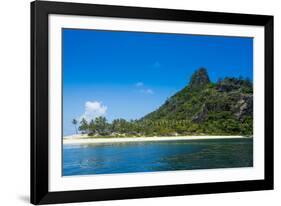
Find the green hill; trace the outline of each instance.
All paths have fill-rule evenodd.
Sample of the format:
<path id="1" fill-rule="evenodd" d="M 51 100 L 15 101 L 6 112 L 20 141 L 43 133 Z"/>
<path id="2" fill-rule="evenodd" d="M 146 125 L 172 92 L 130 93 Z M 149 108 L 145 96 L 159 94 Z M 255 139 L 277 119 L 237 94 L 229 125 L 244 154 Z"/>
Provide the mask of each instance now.
<path id="1" fill-rule="evenodd" d="M 171 97 L 161 106 L 156 110 L 143 117 L 140 121 L 150 122 L 152 130 L 158 131 L 160 122 L 165 125 L 162 129 L 169 133 L 197 134 L 242 135 L 252 135 L 253 131 L 253 89 L 252 82 L 246 79 L 240 78 L 225 78 L 215 83 L 211 83 L 206 69 L 200 67 L 192 76 L 188 85 Z"/>
<path id="2" fill-rule="evenodd" d="M 128 121 L 124 119 L 116 119 L 109 123 L 105 117 L 98 117 L 88 122 L 86 119 L 82 119 L 78 129 L 83 133 L 97 137 L 103 136 L 114 137 L 145 136 L 166 136 L 189 135 L 253 135 L 253 86 L 251 81 L 243 78 L 224 78 L 215 83 L 211 83 L 206 69 L 202 68 L 193 73 L 188 85 L 178 92 L 166 100 L 162 106 L 138 120 L 134 120 Z M 76 125 L 77 121 L 75 119 L 71 122 Z"/>

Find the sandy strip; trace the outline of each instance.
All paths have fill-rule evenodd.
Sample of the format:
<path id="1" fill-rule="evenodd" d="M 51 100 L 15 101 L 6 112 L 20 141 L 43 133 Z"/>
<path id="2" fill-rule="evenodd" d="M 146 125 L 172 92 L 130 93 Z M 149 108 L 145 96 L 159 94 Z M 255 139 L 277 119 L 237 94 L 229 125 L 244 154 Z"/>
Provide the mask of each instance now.
<path id="1" fill-rule="evenodd" d="M 228 139 L 247 138 L 251 138 L 253 137 L 237 136 L 182 136 L 162 137 L 129 137 L 109 138 L 86 138 L 84 137 L 80 138 L 76 137 L 70 138 L 64 138 L 63 140 L 63 144 L 86 144 L 101 143 L 105 143 L 124 142 L 135 142 L 154 141 L 163 141 L 182 140 L 192 140 L 211 139 Z"/>

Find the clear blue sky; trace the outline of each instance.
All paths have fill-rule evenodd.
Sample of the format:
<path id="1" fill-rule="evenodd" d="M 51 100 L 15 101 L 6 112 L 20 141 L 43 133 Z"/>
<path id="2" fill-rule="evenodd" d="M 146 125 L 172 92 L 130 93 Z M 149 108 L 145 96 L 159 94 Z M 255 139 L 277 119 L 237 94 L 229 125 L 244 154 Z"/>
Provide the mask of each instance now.
<path id="1" fill-rule="evenodd" d="M 167 98 L 188 84 L 190 77 L 195 70 L 201 67 L 205 67 L 209 74 L 211 81 L 216 82 L 218 78 L 243 76 L 252 79 L 253 75 L 253 39 L 249 38 L 171 34 L 165 34 L 134 32 L 101 31 L 93 30 L 81 30 L 63 29 L 63 129 L 64 135 L 76 133 L 70 120 L 77 118 L 103 115 L 110 121 L 116 118 L 135 119 L 139 118 L 159 107 Z"/>

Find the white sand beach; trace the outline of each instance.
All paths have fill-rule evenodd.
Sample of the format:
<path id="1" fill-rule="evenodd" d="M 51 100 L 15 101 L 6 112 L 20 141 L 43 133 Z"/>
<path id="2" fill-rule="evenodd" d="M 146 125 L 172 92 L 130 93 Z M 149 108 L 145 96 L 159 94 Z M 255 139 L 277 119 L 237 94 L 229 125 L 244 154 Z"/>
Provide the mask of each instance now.
<path id="1" fill-rule="evenodd" d="M 101 138 L 96 138 L 94 137 L 90 138 L 86 135 L 71 135 L 73 136 L 68 136 L 63 138 L 63 144 L 88 144 L 101 143 L 130 142 L 134 142 L 155 141 L 163 141 L 184 140 L 196 140 L 215 139 L 228 139 L 247 138 L 251 138 L 253 137 L 239 136 L 180 136 L 160 137 L 131 137 Z"/>

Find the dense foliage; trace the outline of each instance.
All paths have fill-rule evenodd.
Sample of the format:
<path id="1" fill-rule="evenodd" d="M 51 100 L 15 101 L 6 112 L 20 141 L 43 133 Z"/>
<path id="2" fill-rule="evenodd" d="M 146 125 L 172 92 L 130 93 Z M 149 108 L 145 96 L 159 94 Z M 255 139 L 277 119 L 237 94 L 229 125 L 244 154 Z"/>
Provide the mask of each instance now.
<path id="1" fill-rule="evenodd" d="M 84 118 L 80 123 L 79 130 L 90 135 L 97 136 L 165 136 L 188 135 L 253 135 L 253 88 L 252 83 L 249 79 L 237 78 L 227 78 L 221 79 L 216 83 L 210 82 L 206 69 L 201 68 L 192 75 L 189 85 L 184 88 L 173 96 L 166 100 L 166 102 L 155 111 L 138 120 L 127 121 L 124 119 L 117 119 L 109 123 L 105 117 L 98 117 L 88 123 Z"/>

